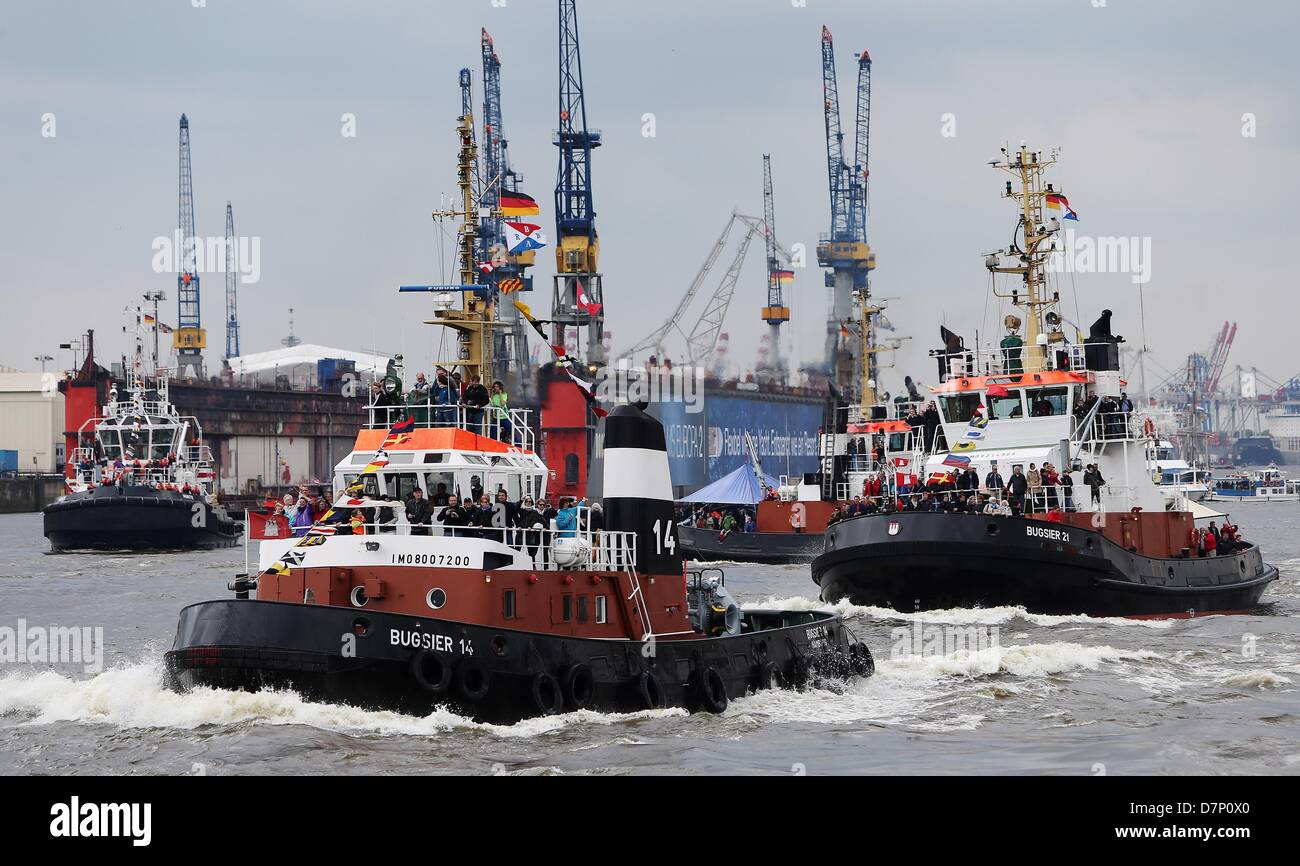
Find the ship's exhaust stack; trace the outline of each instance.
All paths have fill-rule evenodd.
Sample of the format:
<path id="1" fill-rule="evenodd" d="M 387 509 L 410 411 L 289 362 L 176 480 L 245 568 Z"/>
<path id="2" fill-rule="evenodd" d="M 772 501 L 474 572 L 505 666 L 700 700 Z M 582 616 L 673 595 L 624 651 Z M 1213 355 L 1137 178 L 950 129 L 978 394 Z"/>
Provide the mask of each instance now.
<path id="1" fill-rule="evenodd" d="M 603 498 L 606 530 L 636 532 L 638 571 L 650 574 L 682 574 L 683 558 L 678 542 L 674 517 L 674 505 L 664 427 L 637 405 L 619 405 L 605 418 L 604 447 Z"/>
<path id="2" fill-rule="evenodd" d="M 1113 334 L 1111 325 L 1112 311 L 1105 309 L 1098 320 L 1092 324 L 1085 349 L 1087 369 L 1095 371 L 1116 371 L 1120 370 L 1119 345 L 1124 339 Z"/>

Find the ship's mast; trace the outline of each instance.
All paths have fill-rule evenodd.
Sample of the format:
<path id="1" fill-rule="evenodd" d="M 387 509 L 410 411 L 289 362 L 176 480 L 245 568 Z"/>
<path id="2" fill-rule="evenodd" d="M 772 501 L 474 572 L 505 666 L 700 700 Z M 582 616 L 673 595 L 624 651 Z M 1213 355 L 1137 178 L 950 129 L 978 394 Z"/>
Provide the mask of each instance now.
<path id="1" fill-rule="evenodd" d="M 866 291 L 862 291 L 859 295 L 858 307 L 860 312 L 859 327 L 859 360 L 860 366 L 859 377 L 860 406 L 864 414 L 878 402 L 877 378 L 879 366 L 875 356 L 879 353 L 891 349 L 879 347 L 876 340 L 874 317 L 884 308 L 868 299 Z"/>
<path id="2" fill-rule="evenodd" d="M 1025 311 L 1024 372 L 1047 370 L 1051 344 L 1064 342 L 1066 335 L 1060 330 L 1059 293 L 1047 289 L 1046 264 L 1055 249 L 1054 238 L 1060 230 L 1060 221 L 1054 217 L 1044 221 L 1043 212 L 1046 196 L 1059 194 L 1052 184 L 1044 182 L 1045 170 L 1056 163 L 1057 151 L 1053 151 L 1045 160 L 1040 152 L 1032 152 L 1022 143 L 1014 153 L 1002 148 L 1003 159 L 992 163 L 994 167 L 1011 175 L 1015 179 L 1007 181 L 1003 196 L 1017 201 L 1020 209 L 1019 224 L 1012 243 L 1004 252 L 1017 261 L 1015 265 L 1003 266 L 998 252 L 989 256 L 986 263 L 992 273 L 1021 274 L 1022 285 L 1008 294 L 995 292 L 998 297 L 1009 297 L 1012 304 Z"/>
<path id="3" fill-rule="evenodd" d="M 462 309 L 442 309 L 435 311 L 436 318 L 427 324 L 443 324 L 458 332 L 457 359 L 437 362 L 442 366 L 464 368 L 467 381 L 470 374 L 477 374 L 484 383 L 489 382 L 492 374 L 493 352 L 490 330 L 494 323 L 493 286 L 478 284 L 478 270 L 475 255 L 478 242 L 478 201 L 475 179 L 477 156 L 474 123 L 470 103 L 466 103 L 457 125 L 460 146 L 458 158 L 458 184 L 461 194 L 461 208 L 434 212 L 434 219 L 459 218 L 458 253 Z"/>

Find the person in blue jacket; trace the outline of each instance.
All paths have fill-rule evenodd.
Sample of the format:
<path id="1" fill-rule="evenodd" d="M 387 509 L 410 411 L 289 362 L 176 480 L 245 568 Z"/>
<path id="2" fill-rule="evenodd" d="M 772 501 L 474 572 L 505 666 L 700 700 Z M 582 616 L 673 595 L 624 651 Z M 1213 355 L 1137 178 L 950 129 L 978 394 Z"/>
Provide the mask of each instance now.
<path id="1" fill-rule="evenodd" d="M 577 503 L 572 497 L 564 497 L 560 503 L 560 508 L 555 518 L 556 526 L 559 536 L 567 538 L 575 537 L 578 524 L 579 508 L 586 504 L 586 498 Z"/>

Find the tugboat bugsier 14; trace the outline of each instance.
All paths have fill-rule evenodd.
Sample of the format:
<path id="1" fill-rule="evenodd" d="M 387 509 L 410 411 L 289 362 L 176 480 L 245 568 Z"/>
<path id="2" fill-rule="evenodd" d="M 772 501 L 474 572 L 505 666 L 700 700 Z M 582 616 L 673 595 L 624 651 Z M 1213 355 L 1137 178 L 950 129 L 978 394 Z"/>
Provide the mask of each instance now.
<path id="1" fill-rule="evenodd" d="M 577 527 L 511 526 L 504 502 L 494 510 L 492 525 L 467 529 L 446 509 L 429 524 L 378 525 L 366 519 L 419 491 L 422 498 L 504 490 L 507 501 L 544 497 L 549 471 L 535 451 L 526 411 L 442 405 L 411 413 L 380 404 L 379 397 L 351 455 L 336 468 L 336 504 L 304 537 L 261 546 L 258 576 L 232 582 L 237 598 L 199 603 L 182 609 L 173 649 L 166 654 L 168 684 L 177 689 L 205 686 L 250 689 L 285 687 L 316 699 L 412 713 L 445 704 L 480 721 L 507 723 L 571 708 L 621 712 L 672 706 L 719 712 L 734 698 L 756 689 L 802 684 L 812 677 L 869 675 L 874 666 L 866 646 L 853 641 L 840 616 L 829 611 L 742 611 L 731 598 L 720 575 L 687 574 L 676 535 L 664 428 L 638 406 L 619 405 L 604 419 L 604 526 L 593 529 L 590 511 L 577 509 Z M 466 380 L 492 369 L 493 293 L 476 282 L 473 223 L 479 211 L 469 180 L 475 152 L 471 117 L 460 118 L 462 180 L 460 309 L 440 308 L 433 323 L 457 330 L 462 357 L 441 364 L 464 369 Z"/>

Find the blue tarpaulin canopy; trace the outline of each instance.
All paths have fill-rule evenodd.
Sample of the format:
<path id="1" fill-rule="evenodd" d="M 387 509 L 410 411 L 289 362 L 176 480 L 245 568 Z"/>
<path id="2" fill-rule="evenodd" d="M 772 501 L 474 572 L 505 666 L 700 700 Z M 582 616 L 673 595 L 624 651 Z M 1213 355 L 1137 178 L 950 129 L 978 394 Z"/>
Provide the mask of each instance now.
<path id="1" fill-rule="evenodd" d="M 751 466 L 743 465 L 722 478 L 688 496 L 678 501 L 690 503 L 754 505 L 763 499 L 764 493 Z M 779 480 L 771 476 L 764 474 L 766 482 L 773 490 L 779 486 Z"/>

